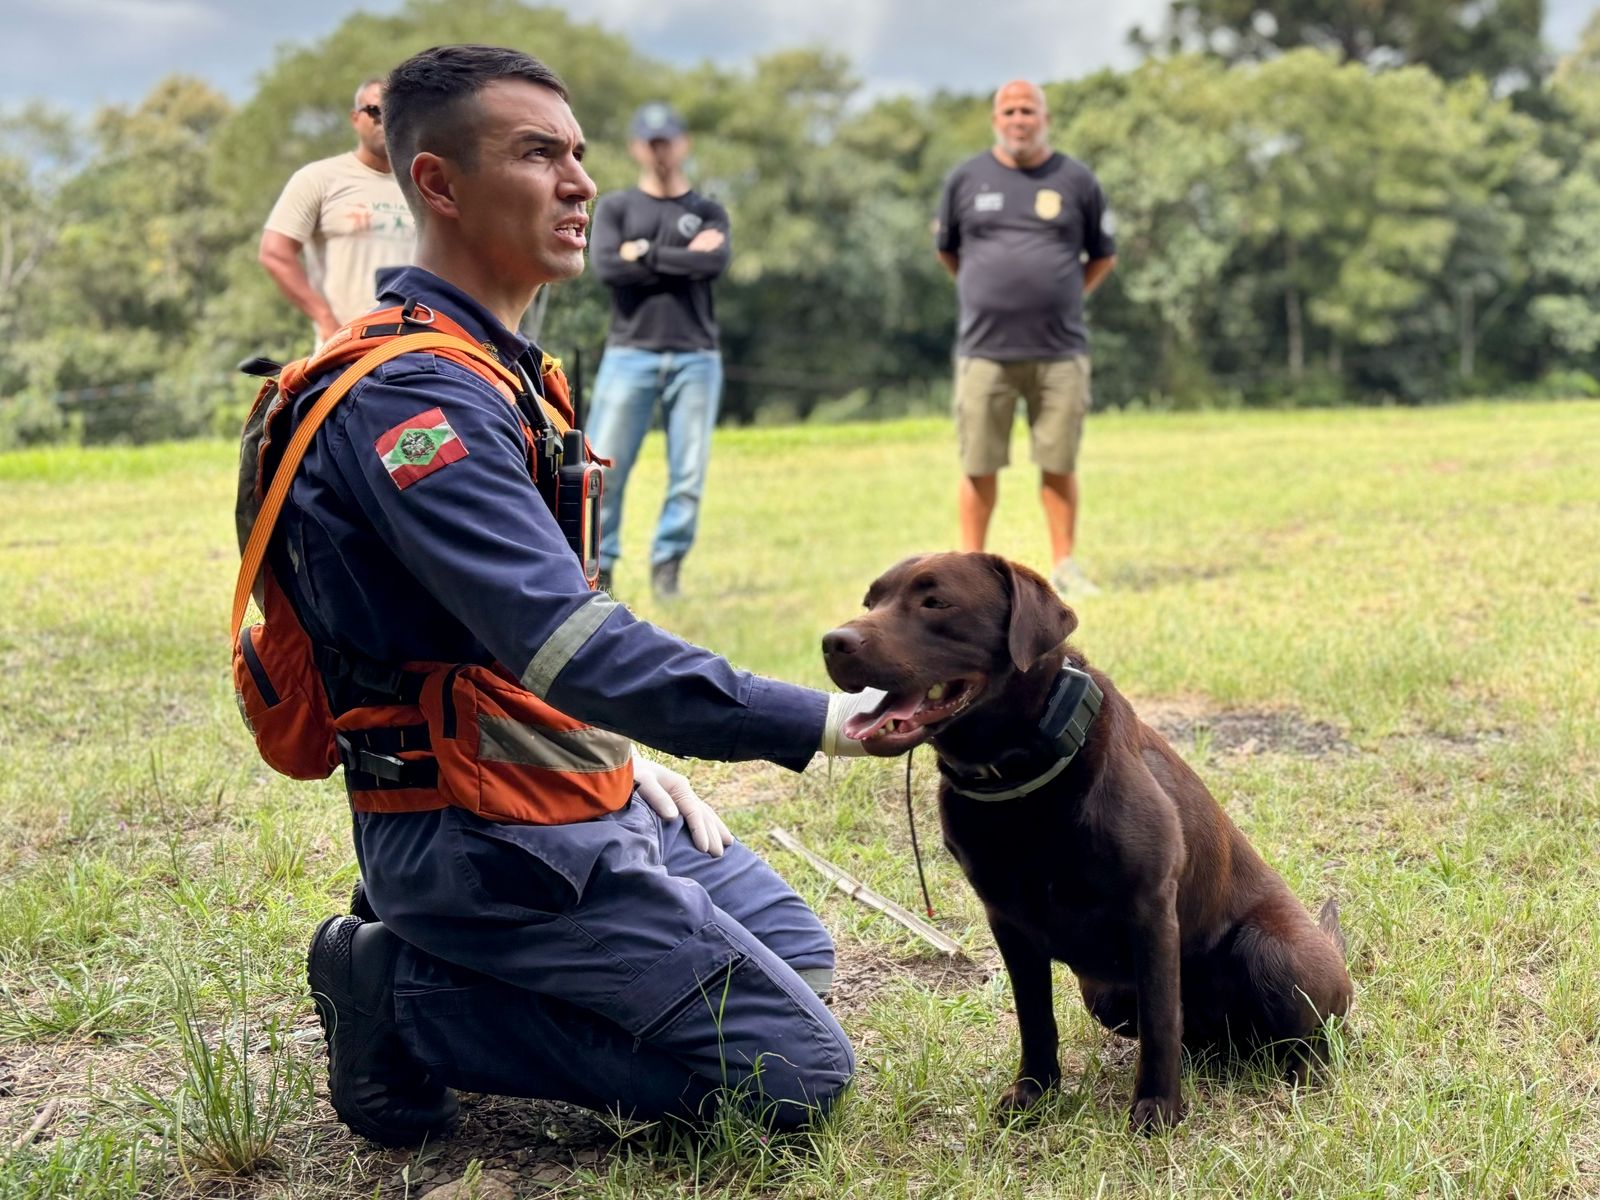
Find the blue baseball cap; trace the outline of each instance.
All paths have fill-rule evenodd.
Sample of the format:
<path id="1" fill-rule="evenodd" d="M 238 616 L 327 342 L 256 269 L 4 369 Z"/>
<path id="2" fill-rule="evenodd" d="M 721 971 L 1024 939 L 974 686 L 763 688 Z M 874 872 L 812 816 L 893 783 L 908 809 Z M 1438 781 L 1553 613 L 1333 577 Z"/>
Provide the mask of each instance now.
<path id="1" fill-rule="evenodd" d="M 645 141 L 663 139 L 669 140 L 685 136 L 687 129 L 680 115 L 668 104 L 657 101 L 642 105 L 633 115 L 630 128 L 632 138 Z"/>

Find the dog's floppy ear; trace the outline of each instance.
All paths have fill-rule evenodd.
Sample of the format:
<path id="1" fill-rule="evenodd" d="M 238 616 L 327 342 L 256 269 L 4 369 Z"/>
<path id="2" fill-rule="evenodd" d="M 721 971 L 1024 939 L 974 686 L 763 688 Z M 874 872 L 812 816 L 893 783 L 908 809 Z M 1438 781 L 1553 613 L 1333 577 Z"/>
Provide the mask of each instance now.
<path id="1" fill-rule="evenodd" d="M 1008 632 L 1008 650 L 1013 663 L 1019 671 L 1026 671 L 1045 655 L 1060 646 L 1079 624 L 1075 613 L 1060 598 L 1052 586 L 1034 571 L 994 555 L 1003 578 L 1007 580 L 1011 598 Z"/>

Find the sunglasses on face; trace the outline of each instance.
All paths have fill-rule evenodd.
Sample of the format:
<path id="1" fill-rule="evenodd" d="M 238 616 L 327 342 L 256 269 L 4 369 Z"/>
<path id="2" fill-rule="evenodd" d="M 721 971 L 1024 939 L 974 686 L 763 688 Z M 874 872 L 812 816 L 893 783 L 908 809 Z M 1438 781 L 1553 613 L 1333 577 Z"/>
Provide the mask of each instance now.
<path id="1" fill-rule="evenodd" d="M 380 106 L 375 104 L 367 104 L 369 105 L 358 106 L 354 111 L 365 114 L 376 123 L 382 123 L 382 111 Z"/>

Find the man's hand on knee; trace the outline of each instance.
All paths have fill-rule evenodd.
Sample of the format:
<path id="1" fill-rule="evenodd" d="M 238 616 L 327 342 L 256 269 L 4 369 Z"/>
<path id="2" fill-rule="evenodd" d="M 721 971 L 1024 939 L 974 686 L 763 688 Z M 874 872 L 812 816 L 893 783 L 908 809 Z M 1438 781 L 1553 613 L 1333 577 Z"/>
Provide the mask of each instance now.
<path id="1" fill-rule="evenodd" d="M 644 758 L 634 749 L 633 766 L 635 782 L 641 797 L 665 823 L 681 816 L 697 849 L 714 857 L 721 857 L 726 847 L 736 840 L 718 814 L 696 794 L 685 776 L 663 765 Z"/>

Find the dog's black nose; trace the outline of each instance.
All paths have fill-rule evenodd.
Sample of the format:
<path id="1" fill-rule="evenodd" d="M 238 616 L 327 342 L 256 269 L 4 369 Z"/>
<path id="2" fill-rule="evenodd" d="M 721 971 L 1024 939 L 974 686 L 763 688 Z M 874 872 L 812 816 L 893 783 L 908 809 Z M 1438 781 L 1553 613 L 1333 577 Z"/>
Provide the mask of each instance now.
<path id="1" fill-rule="evenodd" d="M 859 632 L 849 627 L 840 627 L 825 634 L 822 640 L 822 649 L 825 656 L 854 654 L 861 647 L 863 639 Z"/>

